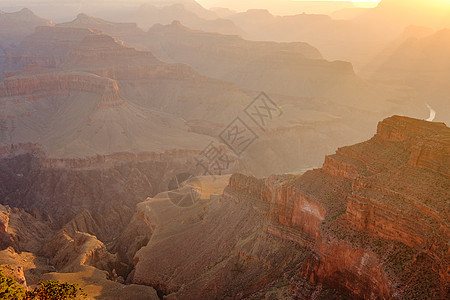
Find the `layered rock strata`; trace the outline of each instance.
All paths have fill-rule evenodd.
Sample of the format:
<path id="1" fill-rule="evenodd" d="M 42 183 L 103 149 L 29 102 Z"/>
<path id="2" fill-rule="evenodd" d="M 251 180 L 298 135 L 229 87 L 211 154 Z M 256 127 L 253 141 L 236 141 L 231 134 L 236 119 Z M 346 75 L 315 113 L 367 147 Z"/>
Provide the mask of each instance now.
<path id="1" fill-rule="evenodd" d="M 279 175 L 261 179 L 236 173 L 231 177 L 220 198 L 211 197 L 189 208 L 176 208 L 163 194 L 140 204 L 129 231 L 139 232 L 142 240 L 133 242 L 135 250 L 148 241 L 134 258 L 135 268 L 129 279 L 136 283 L 150 285 L 167 295 L 168 299 L 183 297 L 218 298 L 229 296 L 251 299 L 260 296 L 276 295 L 281 298 L 312 299 L 416 299 L 423 298 L 446 299 L 448 295 L 449 216 L 448 211 L 449 200 L 448 151 L 450 144 L 450 129 L 443 124 L 395 116 L 379 123 L 377 133 L 371 140 L 341 149 L 327 157 L 322 168 L 309 171 L 302 175 Z"/>

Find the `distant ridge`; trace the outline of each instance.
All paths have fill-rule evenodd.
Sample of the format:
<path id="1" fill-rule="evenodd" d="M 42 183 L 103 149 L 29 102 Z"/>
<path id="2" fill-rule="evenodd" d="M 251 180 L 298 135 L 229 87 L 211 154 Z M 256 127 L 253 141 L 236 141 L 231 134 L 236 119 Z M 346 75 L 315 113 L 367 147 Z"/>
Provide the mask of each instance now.
<path id="1" fill-rule="evenodd" d="M 40 17 L 34 14 L 30 9 L 25 8 L 18 11 L 9 13 L 5 12 L 0 12 L 0 46 L 6 47 L 13 43 L 17 43 L 20 40 L 27 35 L 32 33 L 37 26 L 54 26 L 54 22 Z"/>

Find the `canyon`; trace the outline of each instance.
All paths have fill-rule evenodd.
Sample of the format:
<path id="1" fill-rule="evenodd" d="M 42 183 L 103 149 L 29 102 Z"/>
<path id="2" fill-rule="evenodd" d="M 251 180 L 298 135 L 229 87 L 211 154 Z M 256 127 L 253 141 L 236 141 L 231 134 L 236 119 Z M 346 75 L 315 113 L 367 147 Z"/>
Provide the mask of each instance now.
<path id="1" fill-rule="evenodd" d="M 167 188 L 172 177 L 188 168 L 196 175 L 195 151 L 171 151 L 164 153 L 120 153 L 84 158 L 48 158 L 39 144 L 20 144 L 1 148 L 0 188 L 2 201 L 0 209 L 0 242 L 2 250 L 0 265 L 23 284 L 31 285 L 42 279 L 52 279 L 78 281 L 95 299 L 126 299 L 131 295 L 137 299 L 212 299 L 219 299 L 236 296 L 243 299 L 258 299 L 262 297 L 281 299 L 304 299 L 385 298 L 398 299 L 430 297 L 445 300 L 448 296 L 448 242 L 450 233 L 448 225 L 450 130 L 445 124 L 395 116 L 379 122 L 376 135 L 368 141 L 338 149 L 335 154 L 327 156 L 322 167 L 299 175 L 287 174 L 258 178 L 238 173 L 231 175 L 201 176 L 196 179 L 200 194 L 198 200 L 188 207 L 176 206 Z"/>
<path id="2" fill-rule="evenodd" d="M 449 269 L 450 140 L 447 75 L 448 69 L 449 30 L 410 25 L 401 35 L 401 24 L 415 16 L 407 15 L 389 29 L 374 27 L 373 21 L 394 10 L 397 1 L 387 0 L 374 9 L 363 9 L 351 20 L 308 14 L 277 16 L 264 9 L 237 12 L 222 8 L 206 9 L 193 0 L 152 1 L 141 6 L 119 4 L 89 16 L 98 4 L 55 4 L 54 10 L 65 10 L 58 23 L 39 17 L 27 8 L 14 13 L 0 11 L 0 269 L 26 289 L 48 279 L 79 283 L 92 299 L 449 299 Z M 245 139 L 237 133 L 244 128 Z"/>
<path id="3" fill-rule="evenodd" d="M 16 47 L 7 49 L 3 64 L 4 79 L 0 85 L 1 110 L 0 115 L 0 143 L 4 146 L 19 143 L 40 143 L 48 156 L 56 158 L 87 157 L 99 154 L 104 155 L 120 152 L 161 152 L 180 149 L 196 150 L 200 151 L 212 141 L 216 141 L 219 134 L 236 117 L 244 117 L 244 110 L 263 88 L 269 90 L 274 101 L 283 111 L 282 117 L 275 119 L 262 131 L 251 119 L 244 120 L 259 137 L 240 158 L 235 170 L 259 176 L 267 176 L 273 173 L 287 172 L 317 166 L 324 155 L 339 146 L 366 138 L 378 119 L 390 112 L 402 109 L 404 99 L 400 98 L 395 101 L 386 100 L 357 77 L 348 63 L 328 62 L 322 59 L 319 51 L 305 43 L 282 43 L 252 42 L 229 36 L 193 31 L 176 22 L 171 25 L 156 27 L 147 33 L 141 44 L 159 40 L 164 49 L 176 42 L 174 49 L 182 49 L 166 53 L 172 57 L 169 63 L 161 60 L 161 51 L 153 43 L 152 52 L 133 49 L 127 43 L 99 31 L 108 26 L 126 31 L 131 27 L 79 16 L 80 22 L 53 26 L 39 26 L 32 34 L 25 37 Z M 210 74 L 195 61 L 204 60 L 210 66 L 216 58 L 210 50 L 198 51 L 198 44 L 217 42 L 220 56 L 230 57 Z M 240 60 L 256 58 L 246 78 L 241 78 Z M 230 52 L 234 46 L 245 51 L 246 55 Z M 279 79 L 287 76 L 293 80 L 280 84 Z M 360 102 L 359 93 L 366 93 L 366 101 Z M 361 124 L 356 131 L 351 124 L 355 122 Z M 260 77 L 269 64 L 271 71 Z M 353 113 L 361 110 L 365 112 L 363 116 Z"/>
<path id="4" fill-rule="evenodd" d="M 0 192 L 3 204 L 0 208 L 1 231 L 0 236 L 0 266 L 12 271 L 8 273 L 25 285 L 37 284 L 39 280 L 52 279 L 76 281 L 83 285 L 91 296 L 100 299 L 130 299 L 158 299 L 156 291 L 149 287 L 123 284 L 129 271 L 129 265 L 117 255 L 115 239 L 118 239 L 132 218 L 137 204 L 147 197 L 166 190 L 172 177 L 188 168 L 196 172 L 194 156 L 197 152 L 188 150 L 170 151 L 162 153 L 118 153 L 87 158 L 48 158 L 39 144 L 29 143 L 0 148 Z"/>
<path id="5" fill-rule="evenodd" d="M 304 299 L 381 298 L 398 299 L 431 297 L 435 299 L 448 298 L 448 242 L 450 233 L 448 225 L 449 185 L 449 128 L 442 124 L 395 116 L 379 123 L 376 135 L 368 141 L 340 149 L 333 155 L 327 156 L 322 168 L 309 171 L 302 175 L 275 175 L 262 179 L 240 174 L 232 175 L 221 197 L 212 197 L 191 208 L 182 210 L 172 206 L 164 193 L 138 205 L 138 211 L 131 226 L 146 225 L 151 238 L 148 244 L 138 251 L 133 261 L 135 266 L 132 282 L 152 286 L 163 291 L 168 299 L 191 298 L 222 298 L 237 294 L 241 298 L 254 299 L 263 294 L 267 297 Z M 211 184 L 205 178 L 204 183 L 206 187 Z"/>

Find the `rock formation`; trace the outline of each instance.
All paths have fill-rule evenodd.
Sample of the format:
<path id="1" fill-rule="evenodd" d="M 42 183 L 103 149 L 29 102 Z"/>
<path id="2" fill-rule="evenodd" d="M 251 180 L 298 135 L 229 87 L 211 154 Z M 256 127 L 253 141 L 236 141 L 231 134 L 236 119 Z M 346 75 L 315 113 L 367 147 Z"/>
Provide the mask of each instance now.
<path id="1" fill-rule="evenodd" d="M 129 262 L 125 263 L 114 252 L 114 239 L 119 237 L 133 215 L 135 205 L 147 196 L 166 189 L 170 178 L 189 167 L 195 172 L 193 156 L 198 151 L 169 151 L 165 153 L 122 153 L 88 158 L 56 159 L 47 157 L 40 146 L 36 144 L 23 144 L 2 148 L 0 162 L 0 199 L 5 206 L 0 206 L 0 252 L 0 266 L 8 270 L 7 274 L 14 277 L 27 286 L 35 284 L 40 280 L 55 279 L 80 283 L 91 296 L 100 299 L 126 299 L 131 296 L 135 299 L 158 299 L 155 290 L 149 287 L 123 284 L 129 271 Z"/>
<path id="2" fill-rule="evenodd" d="M 71 88 L 64 83 L 51 83 L 60 89 L 0 99 L 5 108 L 0 114 L 0 141 L 3 145 L 28 142 L 41 143 L 49 155 L 55 157 L 89 156 L 119 152 L 164 151 L 172 149 L 203 149 L 235 118 L 243 115 L 243 111 L 261 91 L 266 91 L 283 111 L 282 118 L 275 120 L 266 128 L 257 132 L 259 138 L 245 153 L 245 162 L 238 171 L 264 177 L 275 172 L 298 171 L 320 165 L 323 156 L 339 146 L 367 138 L 378 120 L 383 117 L 395 113 L 409 103 L 409 99 L 376 90 L 356 76 L 351 65 L 345 62 L 330 62 L 323 59 L 317 49 L 305 43 L 251 42 L 235 36 L 229 36 L 192 30 L 176 22 L 166 26 L 155 26 L 136 41 L 131 39 L 124 42 L 100 32 L 96 29 L 120 32 L 125 25 L 88 18 L 82 14 L 78 23 L 85 24 L 87 28 L 71 28 L 69 23 L 53 27 L 39 27 L 16 48 L 8 50 L 4 66 L 11 72 L 5 74 L 8 80 L 24 80 L 23 87 L 33 77 L 58 79 L 56 74 L 79 76 L 81 81 L 92 78 L 94 83 L 105 82 L 104 95 L 96 89 Z M 257 125 L 248 118 L 245 123 L 256 130 Z M 151 51 L 139 51 L 128 46 L 130 45 Z M 161 141 L 160 131 L 168 140 Z M 156 57 L 176 63 L 165 63 Z M 215 47 L 202 47 L 205 43 Z M 212 79 L 204 74 L 220 79 Z"/>
<path id="3" fill-rule="evenodd" d="M 145 3 L 134 12 L 127 20 L 135 22 L 142 28 L 147 29 L 156 24 L 168 24 L 175 20 L 179 20 L 185 24 L 193 28 L 210 32 L 218 32 L 224 34 L 228 34 L 245 36 L 246 32 L 229 19 L 221 19 L 216 16 L 214 12 L 207 10 L 202 7 L 195 1 L 183 1 L 189 3 L 181 3 L 178 1 L 174 1 L 171 3 Z"/>
<path id="4" fill-rule="evenodd" d="M 18 52 L 10 55 L 5 64 L 22 70 L 7 73 L 0 87 L 0 100 L 2 104 L 0 143 L 4 146 L 8 144 L 35 142 L 41 143 L 50 157 L 80 157 L 96 154 L 110 154 L 116 152 L 141 152 L 145 151 L 162 152 L 175 149 L 201 150 L 212 141 L 210 137 L 194 133 L 186 125 L 186 119 L 214 119 L 229 122 L 228 116 L 239 110 L 239 105 L 247 97 L 232 85 L 200 76 L 185 65 L 168 64 L 158 60 L 149 52 L 138 51 L 125 46 L 121 41 L 90 29 L 52 28 L 39 28 L 18 47 Z M 221 107 L 215 107 L 208 95 L 215 93 L 223 100 L 222 117 L 214 115 Z M 196 109 L 199 102 L 203 102 L 207 114 Z M 228 89 L 230 97 L 217 92 Z M 163 141 L 155 142 L 163 137 L 159 132 L 165 132 Z M 39 126 L 29 126 L 36 122 Z"/>
<path id="5" fill-rule="evenodd" d="M 309 44 L 300 42 L 292 43 L 259 42 L 245 40 L 240 37 L 209 33 L 190 29 L 176 21 L 169 25 L 156 25 L 149 30 L 143 42 L 151 52 L 162 59 L 178 62 L 188 63 L 201 73 L 216 78 L 233 82 L 242 88 L 259 91 L 263 90 L 270 93 L 282 95 L 311 97 L 318 96 L 325 86 L 329 85 L 329 89 L 345 80 L 357 80 L 350 63 L 338 62 L 329 62 L 324 60 L 320 52 Z M 206 44 L 215 46 L 213 47 L 202 47 Z"/>
<path id="6" fill-rule="evenodd" d="M 77 15 L 76 19 L 70 22 L 57 24 L 56 26 L 60 27 L 75 28 L 88 28 L 100 30 L 105 33 L 122 39 L 125 37 L 132 39 L 140 37 L 145 32 L 137 26 L 136 23 L 120 23 L 110 22 L 102 19 L 89 16 L 83 13 Z"/>
<path id="7" fill-rule="evenodd" d="M 34 31 L 35 27 L 40 26 L 52 26 L 54 25 L 53 21 L 43 19 L 35 15 L 31 10 L 25 8 L 19 11 L 10 13 L 0 13 L 0 46 L 6 47 L 11 43 L 17 42 L 27 35 Z"/>
<path id="8" fill-rule="evenodd" d="M 37 16 L 31 11 L 25 8 L 19 11 L 10 13 L 0 12 L 0 81 L 2 78 L 4 72 L 10 69 L 3 65 L 8 55 L 8 49 L 13 48 L 26 36 L 30 34 L 39 26 L 52 26 L 54 25 L 53 21 L 43 19 Z"/>
<path id="9" fill-rule="evenodd" d="M 381 50 L 389 39 L 379 33 L 373 24 L 362 22 L 357 23 L 353 20 L 337 20 L 325 14 L 299 13 L 281 16 L 277 16 L 264 9 L 251 9 L 227 17 L 248 33 L 253 39 L 286 42 L 302 41 L 318 47 L 325 58 L 332 60 L 338 60 L 351 61 L 355 66 L 359 67 L 374 55 L 377 51 Z"/>
<path id="10" fill-rule="evenodd" d="M 198 172 L 194 158 L 196 151 L 176 151 L 164 153 L 141 153 L 136 155 L 119 153 L 110 155 L 75 159 L 52 159 L 43 154 L 41 148 L 35 148 L 33 153 L 24 151 L 24 154 L 18 154 L 21 150 L 17 149 L 0 160 L 1 169 L 0 178 L 2 204 L 39 212 L 47 219 L 60 224 L 66 224 L 66 231 L 83 231 L 94 235 L 104 241 L 109 241 L 118 236 L 131 217 L 136 204 L 149 195 L 154 195 L 166 189 L 171 178 L 182 171 L 190 170 L 194 174 Z M 3 228 L 8 228 L 8 213 L 2 219 Z"/>
<path id="11" fill-rule="evenodd" d="M 449 296 L 448 281 L 449 229 L 448 225 L 449 177 L 448 155 L 450 131 L 444 124 L 394 116 L 379 123 L 376 135 L 368 141 L 340 149 L 333 155 L 327 157 L 322 168 L 309 171 L 302 175 L 282 175 L 259 179 L 239 174 L 232 175 L 221 199 L 205 200 L 188 209 L 176 208 L 162 195 L 140 204 L 135 219 L 148 226 L 148 244 L 139 251 L 134 259 L 135 269 L 131 274 L 133 282 L 152 286 L 166 294 L 169 299 L 180 297 L 197 297 L 220 298 L 233 295 L 248 299 L 257 295 L 289 295 L 300 299 L 379 298 L 422 298 L 445 299 Z"/>

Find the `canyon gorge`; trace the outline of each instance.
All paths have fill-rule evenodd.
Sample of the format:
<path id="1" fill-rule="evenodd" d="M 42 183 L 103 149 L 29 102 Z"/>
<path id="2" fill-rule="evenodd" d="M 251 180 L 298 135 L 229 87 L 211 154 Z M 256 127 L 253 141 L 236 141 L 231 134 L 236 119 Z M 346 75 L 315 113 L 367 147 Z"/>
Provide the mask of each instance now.
<path id="1" fill-rule="evenodd" d="M 6 1 L 0 4 L 0 270 L 28 291 L 44 280 L 78 283 L 91 299 L 118 300 L 137 299 L 448 299 L 450 284 L 449 220 L 450 188 L 449 69 L 450 33 L 445 16 L 450 15 L 450 7 L 442 8 L 433 20 L 427 17 L 433 10 L 423 8 L 423 16 L 415 15 L 414 5 L 427 5 L 418 0 L 406 5 L 396 0 L 384 0 L 375 8 L 360 8 L 351 3 L 321 3 L 330 9 L 329 15 L 309 12 L 281 16 L 249 0 L 255 8 L 237 12 L 229 8 L 207 8 L 195 0 L 101 1 Z M 297 11 L 301 8 L 288 0 L 276 4 Z M 19 6 L 26 2 L 33 10 Z M 315 6 L 308 2 L 303 7 Z"/>
<path id="2" fill-rule="evenodd" d="M 29 144 L 3 149 L 1 163 L 2 200 L 2 248 L 11 253 L 8 261 L 1 264 L 14 269 L 26 255 L 33 255 L 34 268 L 26 266 L 16 270 L 16 276 L 23 281 L 32 283 L 37 278 L 70 278 L 79 280 L 83 274 L 93 274 L 90 279 L 100 277 L 94 284 L 88 280 L 84 283 L 89 292 L 97 294 L 99 286 L 127 283 L 128 293 L 146 292 L 142 299 L 160 296 L 169 299 L 224 298 L 236 295 L 241 298 L 257 299 L 263 295 L 267 297 L 308 299 L 312 295 L 317 299 L 372 298 L 380 297 L 398 299 L 427 297 L 431 293 L 435 299 L 445 299 L 448 294 L 448 253 L 449 148 L 450 129 L 443 124 L 395 116 L 379 123 L 376 135 L 366 142 L 338 149 L 337 153 L 326 157 L 322 168 L 311 170 L 302 175 L 273 175 L 261 179 L 241 174 L 199 177 L 201 195 L 195 205 L 185 208 L 174 205 L 164 187 L 171 176 L 188 164 L 195 168 L 188 152 L 179 153 L 98 156 L 91 159 L 50 159 L 35 145 Z M 108 292 L 102 292 L 99 296 L 108 299 Z"/>

